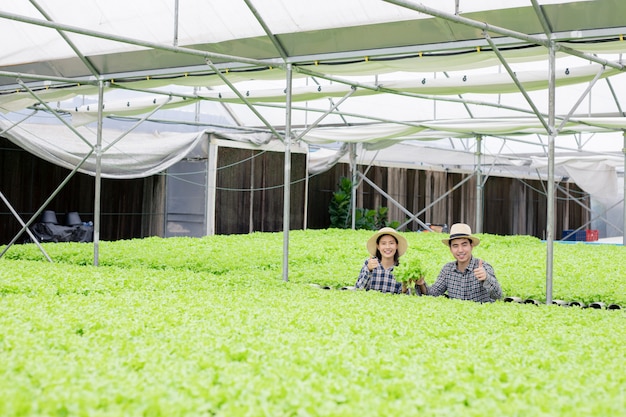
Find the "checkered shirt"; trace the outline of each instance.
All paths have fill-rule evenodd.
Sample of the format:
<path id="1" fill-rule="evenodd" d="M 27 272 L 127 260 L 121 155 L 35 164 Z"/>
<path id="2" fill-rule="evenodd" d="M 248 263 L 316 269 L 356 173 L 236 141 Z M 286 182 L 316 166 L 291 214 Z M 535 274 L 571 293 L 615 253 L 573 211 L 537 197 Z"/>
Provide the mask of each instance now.
<path id="1" fill-rule="evenodd" d="M 430 288 L 427 285 L 428 295 L 435 296 L 439 296 L 445 293 L 451 298 L 481 302 L 493 302 L 502 297 L 502 291 L 499 283 L 496 278 L 492 266 L 483 261 L 483 266 L 487 273 L 487 278 L 482 282 L 475 278 L 473 271 L 479 264 L 479 259 L 472 257 L 468 266 L 464 272 L 458 270 L 456 261 L 445 264 L 441 270 L 435 283 Z"/>
<path id="2" fill-rule="evenodd" d="M 379 265 L 371 271 L 367 268 L 368 260 L 365 261 L 355 285 L 356 289 L 376 290 L 385 293 L 402 293 L 402 286 L 400 282 L 396 281 L 392 273 L 394 268 L 393 266 L 386 270 L 379 261 Z"/>

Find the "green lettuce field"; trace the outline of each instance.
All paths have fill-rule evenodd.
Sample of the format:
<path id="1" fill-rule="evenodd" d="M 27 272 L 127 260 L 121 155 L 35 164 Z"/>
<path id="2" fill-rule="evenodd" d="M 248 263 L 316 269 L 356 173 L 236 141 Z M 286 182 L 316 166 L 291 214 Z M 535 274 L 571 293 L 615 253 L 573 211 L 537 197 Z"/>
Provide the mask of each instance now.
<path id="1" fill-rule="evenodd" d="M 622 309 L 600 309 L 502 302 L 487 304 L 438 298 L 339 290 L 353 285 L 366 255 L 365 242 L 372 232 L 344 230 L 290 231 L 289 282 L 282 281 L 282 233 L 160 239 L 156 238 L 100 243 L 100 266 L 93 267 L 93 244 L 53 243 L 43 245 L 55 263 L 48 263 L 34 244 L 12 246 L 0 261 L 0 416 L 587 416 L 626 416 L 626 248 L 618 245 L 555 244 L 553 299 L 621 305 Z M 532 237 L 481 235 L 481 244 L 473 254 L 492 263 L 505 295 L 545 301 L 546 244 Z M 453 259 L 438 233 L 406 233 L 410 256 L 419 256 L 428 269 L 427 281 L 432 284 L 441 265 Z"/>

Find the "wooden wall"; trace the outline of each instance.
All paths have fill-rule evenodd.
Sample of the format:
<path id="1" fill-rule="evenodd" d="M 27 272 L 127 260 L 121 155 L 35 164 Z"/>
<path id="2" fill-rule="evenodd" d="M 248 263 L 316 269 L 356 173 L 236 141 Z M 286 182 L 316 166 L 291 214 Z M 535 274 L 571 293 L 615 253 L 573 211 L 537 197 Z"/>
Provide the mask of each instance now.
<path id="1" fill-rule="evenodd" d="M 217 234 L 227 234 L 248 233 L 258 231 L 274 232 L 283 230 L 284 194 L 284 153 L 274 152 L 218 147 L 218 156 L 216 206 L 216 217 L 215 222 Z M 303 229 L 304 220 L 306 155 L 301 153 L 292 153 L 290 196 L 290 229 Z"/>
<path id="2" fill-rule="evenodd" d="M 284 153 L 219 147 L 216 202 L 216 233 L 221 234 L 246 233 L 254 231 L 279 231 L 283 230 L 284 172 Z M 122 180 L 102 180 L 101 215 L 101 240 L 113 240 L 139 238 L 149 236 L 164 236 L 165 218 L 165 175 L 156 175 L 144 179 Z M 65 179 L 70 171 L 37 158 L 4 138 L 0 138 L 0 190 L 23 219 L 27 221 Z M 92 176 L 76 173 L 45 209 L 55 211 L 60 222 L 65 212 L 78 211 L 83 221 L 93 220 L 95 183 Z M 306 154 L 292 153 L 292 172 L 290 228 L 303 229 L 304 221 Z M 4 203 L 0 202 L 0 245 L 10 242 L 21 227 Z M 27 235 L 23 234 L 18 242 L 27 240 Z"/>
<path id="3" fill-rule="evenodd" d="M 101 240 L 115 240 L 149 236 L 161 232 L 153 217 L 162 214 L 162 178 L 157 176 L 153 178 L 129 180 L 102 180 L 101 197 Z M 42 160 L 13 144 L 4 138 L 0 138 L 0 190 L 25 223 L 67 177 L 71 171 Z M 75 211 L 79 213 L 82 221 L 93 221 L 95 184 L 94 177 L 77 172 L 44 209 L 56 211 L 58 221 L 62 222 L 65 213 Z M 0 244 L 5 244 L 11 241 L 21 227 L 4 203 L 0 201 Z M 24 232 L 19 241 L 28 237 Z"/>
<path id="4" fill-rule="evenodd" d="M 279 231 L 283 229 L 284 153 L 220 147 L 218 153 L 216 205 L 216 233 L 221 234 L 246 233 L 257 231 Z M 419 217 L 422 222 L 435 224 L 465 222 L 475 227 L 476 201 L 476 183 L 473 177 L 447 196 L 441 197 L 467 176 L 461 174 L 396 168 L 372 167 L 367 172 L 368 178 L 413 213 L 424 211 Z M 141 180 L 102 180 L 101 240 L 115 240 L 164 235 L 165 176 L 158 175 Z M 546 184 L 541 181 L 490 177 L 484 187 L 484 232 L 504 235 L 525 234 L 545 238 L 547 202 L 545 196 Z M 0 137 L 0 190 L 23 219 L 27 220 L 64 180 L 70 171 L 39 159 Z M 310 178 L 308 196 L 305 200 L 305 185 L 306 155 L 292 152 L 292 171 L 290 229 L 304 228 L 304 204 L 308 200 L 306 227 L 316 229 L 330 227 L 328 208 L 333 193 L 338 190 L 339 178 L 350 175 L 348 164 L 338 164 L 330 170 Z M 76 174 L 45 209 L 55 210 L 59 218 L 68 211 L 78 211 L 83 221 L 93 220 L 94 194 L 94 178 L 84 174 Z M 574 229 L 585 223 L 590 217 L 585 209 L 562 193 L 557 196 L 555 238 L 559 240 L 563 229 Z M 359 206 L 368 208 L 389 207 L 389 219 L 403 223 L 408 217 L 399 209 L 392 205 L 366 182 L 358 188 L 357 201 Z M 21 227 L 4 203 L 0 202 L 0 244 L 7 244 Z M 576 195 L 583 194 L 575 185 L 569 185 L 569 191 Z M 419 230 L 418 224 L 411 221 L 406 230 Z M 581 203 L 589 205 L 589 198 L 583 198 Z M 436 200 L 436 204 L 424 209 Z"/>
<path id="5" fill-rule="evenodd" d="M 463 221 L 475 228 L 476 210 L 476 178 L 472 177 L 456 189 L 456 185 L 468 177 L 464 174 L 435 171 L 410 170 L 402 168 L 371 167 L 367 172 L 367 177 L 412 213 L 424 212 L 419 217 L 422 222 L 434 224 L 451 224 Z M 542 181 L 499 177 L 488 177 L 483 189 L 484 199 L 483 232 L 488 233 L 506 235 L 522 234 L 535 236 L 543 239 L 546 235 L 547 213 L 546 183 Z M 310 179 L 310 200 L 308 222 L 309 228 L 324 228 L 329 226 L 328 206 L 333 192 L 337 191 L 340 177 L 350 175 L 348 164 L 339 164 L 332 169 Z M 589 207 L 589 196 L 581 199 L 580 204 L 566 198 L 565 193 L 556 192 L 556 212 L 555 239 L 560 239 L 562 230 L 578 228 L 589 220 L 589 213 L 583 206 Z M 368 184 L 364 182 L 358 189 L 357 200 L 358 206 L 368 208 L 389 207 L 389 219 L 404 223 L 409 217 L 400 209 L 391 204 Z M 575 185 L 568 183 L 567 188 L 576 195 L 586 195 Z M 412 221 L 405 230 L 419 230 L 419 225 Z"/>

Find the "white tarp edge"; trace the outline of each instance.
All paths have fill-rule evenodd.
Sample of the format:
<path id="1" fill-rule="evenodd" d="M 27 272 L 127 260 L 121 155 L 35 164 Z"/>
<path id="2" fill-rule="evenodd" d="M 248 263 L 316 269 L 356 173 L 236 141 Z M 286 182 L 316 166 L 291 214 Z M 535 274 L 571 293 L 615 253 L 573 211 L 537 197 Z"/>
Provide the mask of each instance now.
<path id="1" fill-rule="evenodd" d="M 478 160 L 474 154 L 463 150 L 448 149 L 431 145 L 427 142 L 411 141 L 396 143 L 392 148 L 369 149 L 360 145 L 357 154 L 357 164 L 429 170 L 451 170 L 455 172 L 471 173 L 475 171 Z M 509 157 L 502 155 L 481 155 L 481 162 L 483 171 L 490 171 L 499 176 L 510 177 L 536 178 L 537 174 L 534 169 L 530 170 L 525 161 L 515 157 Z M 309 174 L 318 174 L 329 169 L 338 162 L 349 163 L 347 147 L 345 143 L 340 149 L 331 149 L 323 148 L 313 151 L 309 155 Z"/>
<path id="2" fill-rule="evenodd" d="M 147 133 L 130 133 L 107 149 L 109 145 L 125 133 L 115 130 L 103 130 L 102 146 L 103 150 L 101 166 L 103 178 L 129 179 L 147 177 L 163 171 L 186 156 L 202 139 L 206 140 L 206 132 L 182 133 L 161 132 Z M 0 120 L 0 133 L 18 146 L 47 161 L 71 170 L 78 166 L 85 156 L 90 153 L 97 141 L 96 130 L 81 126 L 76 129 L 85 141 L 65 126 L 42 124 L 22 124 L 5 131 L 12 126 L 10 122 Z M 96 156 L 93 152 L 82 165 L 79 172 L 95 176 L 96 166 Z"/>
<path id="3" fill-rule="evenodd" d="M 317 128 L 307 132 L 302 139 L 309 144 L 328 144 L 336 142 L 343 142 L 364 143 L 368 149 L 377 149 L 391 145 L 399 141 L 412 140 L 436 140 L 444 138 L 471 138 L 480 135 L 486 136 L 503 135 L 510 136 L 536 134 L 546 134 L 545 128 L 537 118 L 487 118 L 431 120 L 416 122 L 412 125 L 384 124 L 322 128 Z M 561 135 L 572 134 L 584 132 L 612 132 L 626 128 L 626 118 L 599 118 L 578 118 L 565 124 L 560 132 Z"/>
<path id="4" fill-rule="evenodd" d="M 491 73 L 482 74 L 462 75 L 448 78 L 418 77 L 408 80 L 395 80 L 383 81 L 376 85 L 371 84 L 371 89 L 358 88 L 352 96 L 361 96 L 379 94 L 383 90 L 376 90 L 376 86 L 398 91 L 427 95 L 454 95 L 471 93 L 490 94 L 518 93 L 519 89 L 508 73 Z M 602 78 L 620 73 L 612 69 L 606 70 L 596 63 L 585 66 L 563 68 L 556 71 L 555 82 L 557 87 L 582 83 L 591 81 L 597 74 L 603 71 Z M 331 97 L 342 97 L 351 90 L 351 86 L 344 84 L 333 84 L 328 86 L 314 85 L 302 87 L 294 87 L 291 96 L 293 101 L 308 101 Z M 526 91 L 544 90 L 548 87 L 549 71 L 519 71 L 515 73 L 518 80 L 524 87 Z M 285 102 L 286 92 L 284 88 L 276 89 L 251 89 L 238 92 L 252 103 L 269 102 Z M 203 91 L 197 94 L 206 99 L 237 103 L 242 101 L 234 91 Z"/>
<path id="5" fill-rule="evenodd" d="M 611 204 L 624 198 L 623 193 L 619 188 L 616 168 L 624 165 L 623 159 L 609 156 L 591 156 L 587 157 L 556 157 L 554 163 L 555 167 L 563 167 L 569 175 L 579 187 L 603 204 Z M 547 158 L 532 157 L 532 162 L 531 166 L 539 169 L 547 167 L 548 163 Z"/>

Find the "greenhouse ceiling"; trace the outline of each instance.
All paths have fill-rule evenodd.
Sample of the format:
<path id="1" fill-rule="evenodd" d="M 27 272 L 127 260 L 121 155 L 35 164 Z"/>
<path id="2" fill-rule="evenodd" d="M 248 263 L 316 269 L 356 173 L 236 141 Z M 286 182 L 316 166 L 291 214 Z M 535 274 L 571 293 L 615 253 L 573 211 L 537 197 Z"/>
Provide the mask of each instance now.
<path id="1" fill-rule="evenodd" d="M 159 111 L 178 107 L 180 114 L 219 114 L 243 131 L 258 130 L 282 137 L 288 125 L 293 137 L 317 148 L 345 142 L 358 144 L 363 153 L 410 141 L 432 150 L 398 157 L 399 164 L 473 169 L 473 164 L 423 160 L 438 148 L 476 154 L 476 137 L 482 138 L 481 152 L 493 158 L 493 164 L 518 176 L 520 166 L 527 166 L 530 174 L 542 168 L 533 161 L 547 157 L 549 131 L 557 136 L 556 154 L 602 160 L 619 172 L 623 171 L 622 132 L 626 127 L 620 100 L 626 92 L 622 54 L 626 48 L 623 38 L 626 3 L 620 0 L 568 1 L 448 1 L 348 0 L 338 1 L 272 0 L 208 1 L 151 0 L 147 1 L 93 0 L 16 0 L 0 5 L 0 110 L 10 123 L 31 117 L 29 112 L 58 114 L 74 126 L 94 124 L 98 119 L 98 92 L 102 84 L 104 119 L 149 117 L 159 121 Z M 163 129 L 173 129 L 171 119 Z M 212 130 L 225 127 L 201 125 Z"/>

